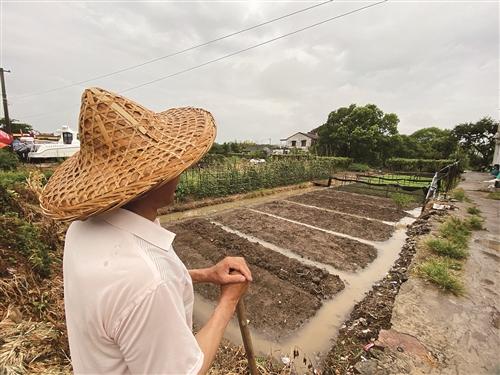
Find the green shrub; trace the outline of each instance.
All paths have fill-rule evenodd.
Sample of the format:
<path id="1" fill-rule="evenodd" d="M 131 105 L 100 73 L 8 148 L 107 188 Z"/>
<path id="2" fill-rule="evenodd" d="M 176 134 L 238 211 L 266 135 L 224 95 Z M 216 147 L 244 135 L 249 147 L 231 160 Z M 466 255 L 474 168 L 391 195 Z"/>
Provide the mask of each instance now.
<path id="1" fill-rule="evenodd" d="M 11 150 L 4 149 L 0 149 L 0 170 L 3 171 L 7 171 L 16 170 L 20 164 L 19 159 L 15 153 L 10 151 Z"/>
<path id="2" fill-rule="evenodd" d="M 339 169 L 345 169 L 351 162 L 350 158 L 298 156 L 294 155 L 280 156 L 273 156 L 268 162 L 255 165 L 248 163 L 236 163 L 220 165 L 215 165 L 205 168 L 195 168 L 187 170 L 181 177 L 176 194 L 177 201 L 213 197 L 218 197 L 289 185 L 297 184 L 318 179 L 326 179 Z"/>
<path id="3" fill-rule="evenodd" d="M 483 228 L 483 220 L 480 216 L 474 215 L 472 215 L 468 220 L 467 222 L 467 226 L 472 230 L 482 230 Z"/>
<path id="4" fill-rule="evenodd" d="M 386 167 L 394 171 L 403 171 L 401 172 L 410 171 L 431 172 L 435 172 L 448 165 L 453 163 L 455 161 L 451 159 L 441 159 L 437 160 L 433 159 L 417 159 L 395 158 L 391 158 L 385 161 Z"/>
<path id="5" fill-rule="evenodd" d="M 425 243 L 429 248 L 430 250 L 439 255 L 448 257 L 456 259 L 461 259 L 465 258 L 468 254 L 467 250 L 459 246 L 453 242 L 446 239 L 436 238 L 430 238 Z"/>
<path id="6" fill-rule="evenodd" d="M 366 172 L 370 170 L 370 169 L 369 165 L 361 163 L 353 163 L 349 165 L 347 169 L 350 171 L 359 172 Z"/>
<path id="7" fill-rule="evenodd" d="M 474 206 L 475 207 L 469 207 L 467 210 L 468 213 L 472 215 L 479 215 L 481 212 L 481 210 Z"/>
<path id="8" fill-rule="evenodd" d="M 9 248 L 13 248 L 18 251 L 22 255 L 27 258 L 31 266 L 40 276 L 45 277 L 49 276 L 51 260 L 48 247 L 41 238 L 39 229 L 34 225 L 21 218 L 16 213 L 10 213 L 0 216 L 0 244 Z"/>
<path id="9" fill-rule="evenodd" d="M 456 295 L 461 295 L 464 291 L 464 287 L 462 282 L 455 276 L 450 272 L 450 263 L 439 259 L 432 259 L 423 263 L 418 267 L 418 271 L 421 277 L 435 284 L 439 287 Z"/>

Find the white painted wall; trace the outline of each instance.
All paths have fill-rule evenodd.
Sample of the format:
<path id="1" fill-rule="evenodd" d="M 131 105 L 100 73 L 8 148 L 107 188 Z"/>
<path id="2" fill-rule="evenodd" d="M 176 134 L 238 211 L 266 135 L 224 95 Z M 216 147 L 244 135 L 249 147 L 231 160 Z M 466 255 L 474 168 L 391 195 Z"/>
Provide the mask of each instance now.
<path id="1" fill-rule="evenodd" d="M 286 147 L 291 148 L 297 148 L 306 150 L 310 147 L 312 143 L 312 139 L 302 134 L 296 134 L 286 140 Z"/>

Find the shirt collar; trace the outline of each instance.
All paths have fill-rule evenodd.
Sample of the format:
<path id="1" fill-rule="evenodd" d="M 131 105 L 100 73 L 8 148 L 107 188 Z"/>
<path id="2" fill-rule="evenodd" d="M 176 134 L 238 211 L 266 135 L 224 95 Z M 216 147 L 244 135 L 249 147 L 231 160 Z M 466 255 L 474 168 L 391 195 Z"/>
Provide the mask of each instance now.
<path id="1" fill-rule="evenodd" d="M 163 249 L 168 250 L 171 246 L 176 235 L 161 226 L 158 219 L 153 222 L 131 211 L 122 208 L 118 208 L 100 215 L 99 218 L 118 228 L 135 235 L 154 245 Z"/>

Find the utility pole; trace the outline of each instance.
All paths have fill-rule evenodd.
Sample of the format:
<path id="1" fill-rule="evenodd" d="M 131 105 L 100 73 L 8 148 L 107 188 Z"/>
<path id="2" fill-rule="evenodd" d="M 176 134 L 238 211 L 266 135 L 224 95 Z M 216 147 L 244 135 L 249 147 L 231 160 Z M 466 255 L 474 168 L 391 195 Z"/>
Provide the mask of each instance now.
<path id="1" fill-rule="evenodd" d="M 8 134 L 12 134 L 11 124 L 8 111 L 8 105 L 6 91 L 5 85 L 4 72 L 9 72 L 10 74 L 10 70 L 5 70 L 2 68 L 0 68 L 0 79 L 1 83 L 2 97 L 4 113 L 6 128 Z"/>

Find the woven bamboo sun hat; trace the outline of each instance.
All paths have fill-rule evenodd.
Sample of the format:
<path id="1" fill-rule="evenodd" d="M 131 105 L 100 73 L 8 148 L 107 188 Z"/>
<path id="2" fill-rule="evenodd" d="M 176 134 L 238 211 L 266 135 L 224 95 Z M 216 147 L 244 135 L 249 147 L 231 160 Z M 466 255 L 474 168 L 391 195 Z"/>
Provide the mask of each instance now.
<path id="1" fill-rule="evenodd" d="M 80 151 L 62 163 L 55 171 L 44 188 L 40 197 L 40 204 L 44 214 L 58 220 L 68 221 L 86 218 L 121 206 L 152 189 L 160 186 L 176 177 L 200 159 L 210 148 L 215 138 L 216 128 L 214 119 L 208 111 L 196 108 L 176 108 L 156 113 L 124 97 L 99 88 L 89 88 L 83 92 L 79 121 Z"/>

